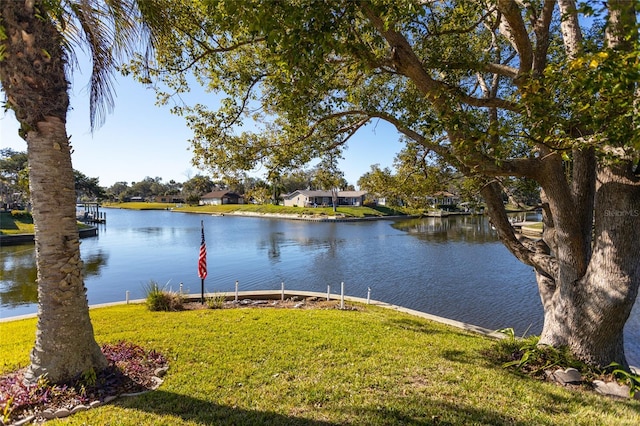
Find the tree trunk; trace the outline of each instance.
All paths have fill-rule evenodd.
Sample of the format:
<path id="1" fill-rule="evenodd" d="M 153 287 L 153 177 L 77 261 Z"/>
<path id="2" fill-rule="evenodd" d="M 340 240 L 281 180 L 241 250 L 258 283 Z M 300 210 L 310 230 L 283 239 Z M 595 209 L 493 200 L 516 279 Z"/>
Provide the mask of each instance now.
<path id="1" fill-rule="evenodd" d="M 559 274 L 554 281 L 538 274 L 538 283 L 544 308 L 544 326 L 539 343 L 557 347 L 568 346 L 573 354 L 587 363 L 603 366 L 616 362 L 628 368 L 624 350 L 623 328 L 634 304 L 640 284 L 640 189 L 640 180 L 633 172 L 630 163 L 601 168 L 598 172 L 595 200 L 594 240 L 586 272 L 582 276 L 577 270 L 573 272 L 579 277 L 575 280 L 567 279 L 572 273 Z M 558 251 L 568 250 L 562 245 L 558 245 Z"/>
<path id="2" fill-rule="evenodd" d="M 45 374 L 49 380 L 56 382 L 67 380 L 89 370 L 97 371 L 106 367 L 106 361 L 94 338 L 93 329 L 90 321 L 85 287 L 83 281 L 79 239 L 75 215 L 75 192 L 70 153 L 64 122 L 56 117 L 47 117 L 46 121 L 38 123 L 38 129 L 27 132 L 30 186 L 32 196 L 38 278 L 39 311 L 35 345 L 31 353 L 31 363 L 27 380 L 34 380 Z"/>
<path id="3" fill-rule="evenodd" d="M 75 217 L 75 193 L 69 141 L 66 132 L 66 116 L 68 105 L 68 84 L 65 74 L 65 63 L 61 37 L 43 9 L 42 2 L 23 0 L 2 2 L 1 10 L 2 22 L 7 38 L 1 41 L 5 49 L 5 57 L 0 63 L 0 80 L 8 102 L 21 124 L 21 135 L 27 140 L 30 184 L 35 230 L 39 304 L 36 340 L 31 356 L 31 362 L 26 377 L 30 382 L 45 374 L 50 382 L 66 381 L 91 370 L 97 371 L 106 367 L 107 363 L 94 338 L 82 274 L 78 232 Z"/>
<path id="4" fill-rule="evenodd" d="M 331 189 L 332 199 L 332 204 L 334 214 L 336 211 L 337 213 L 338 197 L 338 189 L 334 188 Z"/>

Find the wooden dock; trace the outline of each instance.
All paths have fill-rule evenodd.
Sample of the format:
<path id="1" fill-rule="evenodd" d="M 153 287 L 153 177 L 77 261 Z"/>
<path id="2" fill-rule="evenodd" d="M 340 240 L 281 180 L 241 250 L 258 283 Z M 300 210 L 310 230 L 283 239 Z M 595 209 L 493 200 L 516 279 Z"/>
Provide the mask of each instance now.
<path id="1" fill-rule="evenodd" d="M 538 225 L 542 222 L 532 221 L 522 221 L 520 222 L 516 222 L 512 223 L 512 227 L 518 232 L 522 233 L 524 235 L 535 237 L 541 237 L 543 230 Z"/>
<path id="2" fill-rule="evenodd" d="M 77 220 L 86 223 L 98 224 L 102 223 L 106 223 L 106 213 L 99 210 L 100 206 L 98 202 L 85 202 L 76 204 L 76 216 Z"/>

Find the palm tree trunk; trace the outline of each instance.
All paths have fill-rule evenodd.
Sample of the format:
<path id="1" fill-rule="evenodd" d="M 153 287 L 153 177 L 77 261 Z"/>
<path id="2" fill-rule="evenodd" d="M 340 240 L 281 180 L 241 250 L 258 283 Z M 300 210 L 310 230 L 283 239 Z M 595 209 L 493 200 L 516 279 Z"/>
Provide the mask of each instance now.
<path id="1" fill-rule="evenodd" d="M 39 313 L 36 342 L 31 354 L 31 362 L 28 379 L 33 380 L 45 373 L 51 381 L 63 381 L 89 370 L 96 371 L 106 367 L 106 362 L 95 340 L 88 312 L 88 305 L 82 273 L 82 262 L 80 258 L 80 245 L 75 215 L 75 192 L 70 153 L 64 122 L 56 117 L 49 117 L 37 125 L 38 129 L 27 132 L 29 163 L 30 188 L 32 196 L 38 277 Z"/>
<path id="2" fill-rule="evenodd" d="M 31 364 L 25 377 L 31 382 L 46 374 L 50 382 L 63 382 L 89 371 L 98 371 L 108 365 L 95 340 L 89 314 L 80 256 L 78 232 L 75 217 L 75 195 L 71 151 L 66 131 L 66 116 L 68 105 L 68 84 L 65 73 L 65 59 L 61 46 L 61 38 L 55 26 L 47 17 L 40 1 L 17 0 L 2 2 L 0 13 L 7 38 L 1 41 L 5 51 L 4 58 L 0 63 L 0 80 L 8 102 L 21 124 L 21 135 L 26 139 L 35 231 L 39 305 L 36 341 L 31 354 Z"/>

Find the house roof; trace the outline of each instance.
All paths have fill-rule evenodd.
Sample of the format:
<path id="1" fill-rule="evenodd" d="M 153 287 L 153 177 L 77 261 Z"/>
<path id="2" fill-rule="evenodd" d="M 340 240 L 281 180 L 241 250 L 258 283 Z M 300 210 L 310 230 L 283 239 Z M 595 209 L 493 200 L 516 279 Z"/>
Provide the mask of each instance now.
<path id="1" fill-rule="evenodd" d="M 435 193 L 432 195 L 435 197 L 456 197 L 456 195 L 451 193 L 447 191 L 439 191 Z"/>
<path id="2" fill-rule="evenodd" d="M 297 190 L 285 196 L 287 198 L 292 198 L 298 194 L 303 195 L 307 197 L 331 197 L 332 195 L 331 191 L 319 190 Z M 366 191 L 338 191 L 338 197 L 360 197 L 368 193 Z"/>
<path id="3" fill-rule="evenodd" d="M 222 198 L 226 196 L 235 197 L 241 197 L 240 195 L 234 192 L 223 190 L 219 190 L 217 191 L 213 191 L 203 195 L 199 198 L 204 199 L 215 199 Z"/>
<path id="4" fill-rule="evenodd" d="M 341 197 L 360 197 L 367 194 L 369 192 L 365 191 L 339 191 L 338 194 Z"/>

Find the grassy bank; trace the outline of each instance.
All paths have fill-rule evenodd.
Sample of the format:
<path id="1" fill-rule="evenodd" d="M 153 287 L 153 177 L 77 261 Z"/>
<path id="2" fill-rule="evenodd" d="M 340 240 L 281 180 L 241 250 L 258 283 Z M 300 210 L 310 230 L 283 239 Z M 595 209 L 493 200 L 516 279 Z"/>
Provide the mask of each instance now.
<path id="1" fill-rule="evenodd" d="M 34 226 L 33 219 L 30 213 L 22 212 L 17 212 L 0 212 L 0 235 L 34 234 L 35 230 Z M 87 228 L 91 226 L 78 222 L 78 229 Z"/>
<path id="2" fill-rule="evenodd" d="M 129 202 L 127 203 L 109 203 L 103 205 L 106 207 L 141 210 L 171 210 L 183 212 L 218 214 L 228 214 L 236 212 L 246 212 L 266 214 L 334 216 L 339 215 L 356 218 L 376 216 L 403 215 L 405 212 L 384 207 L 362 207 L 340 206 L 335 213 L 332 207 L 319 207 L 315 208 L 295 207 L 289 207 L 267 204 L 263 205 L 247 204 L 236 204 L 216 205 L 198 206 L 178 205 L 174 203 L 130 202 Z"/>
<path id="3" fill-rule="evenodd" d="M 0 234 L 8 235 L 17 234 L 34 234 L 34 226 L 31 214 L 23 211 L 14 211 L 12 212 L 0 212 Z"/>
<path id="4" fill-rule="evenodd" d="M 369 306 L 354 310 L 248 309 L 201 310 L 178 312 L 150 312 L 142 305 L 122 305 L 91 310 L 91 316 L 99 343 L 115 343 L 123 339 L 163 352 L 170 359 L 170 368 L 161 387 L 156 391 L 135 397 L 117 399 L 114 403 L 47 424 L 190 425 L 216 424 L 339 425 L 447 424 L 452 425 L 484 424 L 489 425 L 640 425 L 640 402 L 607 399 L 586 391 L 571 391 L 555 385 L 518 376 L 496 365 L 484 355 L 496 343 L 487 338 L 405 314 Z M 33 342 L 36 320 L 30 319 L 0 324 L 0 372 L 28 364 L 28 353 Z"/>

